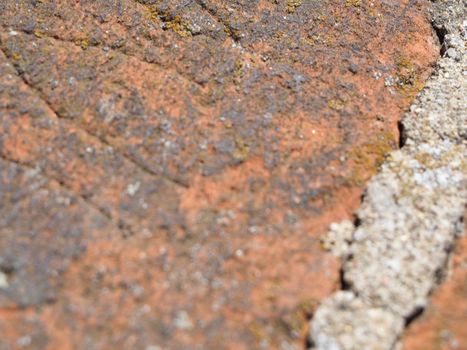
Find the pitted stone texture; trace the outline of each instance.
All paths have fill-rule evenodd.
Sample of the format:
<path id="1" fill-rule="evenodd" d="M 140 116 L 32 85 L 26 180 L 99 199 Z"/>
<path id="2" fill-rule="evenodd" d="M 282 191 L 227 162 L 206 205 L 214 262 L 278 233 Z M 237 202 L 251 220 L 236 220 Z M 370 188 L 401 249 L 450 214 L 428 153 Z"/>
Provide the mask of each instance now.
<path id="1" fill-rule="evenodd" d="M 434 142 L 439 140 L 448 139 L 454 142 L 464 142 L 467 138 L 467 82 L 467 58 L 466 51 L 467 29 L 467 18 L 465 8 L 466 1 L 449 1 L 436 4 L 434 9 L 435 13 L 434 24 L 438 31 L 444 35 L 443 51 L 446 58 L 439 60 L 436 79 L 432 79 L 427 83 L 426 87 L 411 107 L 409 112 L 403 120 L 404 132 L 403 137 L 407 143 L 418 143 L 430 140 Z"/>
<path id="2" fill-rule="evenodd" d="M 361 298 L 356 297 L 353 292 L 341 291 L 325 301 L 315 315 L 316 322 L 313 322 L 311 332 L 316 335 L 313 345 L 320 349 L 337 350 L 345 349 L 360 350 L 388 350 L 392 349 L 395 340 L 391 335 L 400 332 L 403 328 L 403 324 L 402 320 L 386 310 L 382 308 L 375 308 L 363 302 Z"/>
<path id="3" fill-rule="evenodd" d="M 323 238 L 322 243 L 324 249 L 331 251 L 333 255 L 338 256 L 336 257 L 346 258 L 350 252 L 350 245 L 352 241 L 353 235 L 355 228 L 353 223 L 349 220 L 345 220 L 339 223 L 331 223 L 328 234 Z"/>
<path id="4" fill-rule="evenodd" d="M 383 167 L 381 173 L 374 178 L 369 185 L 363 206 L 358 213 L 361 223 L 354 233 L 350 253 L 351 257 L 344 265 L 344 279 L 359 296 L 371 305 L 383 308 L 403 318 L 409 316 L 424 306 L 427 296 L 437 280 L 439 273 L 444 267 L 458 231 L 458 221 L 462 217 L 466 198 L 464 170 L 467 164 L 465 148 L 446 141 L 436 146 L 425 144 L 393 153 L 390 159 Z"/>
<path id="5" fill-rule="evenodd" d="M 466 38 L 464 1 L 446 1 L 437 3 L 434 7 L 434 21 L 437 28 L 443 32 L 448 50 L 438 64 L 437 70 L 404 119 L 404 146 L 401 150 L 393 152 L 382 167 L 379 174 L 370 181 L 363 203 L 358 213 L 358 221 L 343 268 L 343 279 L 346 285 L 367 310 L 380 308 L 402 323 L 424 308 L 429 294 L 441 280 L 456 239 L 462 230 L 461 220 L 464 214 L 467 197 L 467 148 L 465 127 L 467 123 L 466 103 L 467 87 L 466 71 L 467 59 L 464 53 Z M 320 350 L 373 347 L 370 338 L 379 332 L 375 326 L 372 330 L 369 340 L 362 345 L 357 329 L 362 321 L 360 317 L 342 319 L 339 314 L 340 306 L 327 301 L 322 304 L 312 322 L 311 338 Z M 381 349 L 394 349 L 403 327 L 390 329 L 386 327 Z M 339 340 L 344 326 L 349 328 L 346 344 Z M 327 342 L 318 342 L 325 334 Z M 335 342 L 340 347 L 332 347 Z"/>
<path id="6" fill-rule="evenodd" d="M 467 334 L 464 329 L 467 321 L 467 234 L 458 239 L 449 266 L 449 271 L 442 285 L 438 288 L 430 298 L 427 308 L 420 317 L 410 324 L 402 340 L 402 350 L 422 350 L 463 349 L 467 348 Z"/>

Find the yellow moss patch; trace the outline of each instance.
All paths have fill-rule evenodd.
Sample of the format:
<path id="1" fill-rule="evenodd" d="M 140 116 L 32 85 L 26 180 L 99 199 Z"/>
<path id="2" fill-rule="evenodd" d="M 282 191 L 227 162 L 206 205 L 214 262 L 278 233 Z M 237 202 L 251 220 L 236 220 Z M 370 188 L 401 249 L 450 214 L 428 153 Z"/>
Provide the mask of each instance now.
<path id="1" fill-rule="evenodd" d="M 302 5 L 302 1 L 300 0 L 288 0 L 287 3 L 287 13 L 294 13 L 296 9 Z"/>
<path id="2" fill-rule="evenodd" d="M 351 160 L 355 163 L 354 168 L 351 174 L 347 179 L 350 184 L 360 186 L 372 176 L 375 175 L 389 153 L 395 148 L 396 144 L 392 134 L 388 131 L 384 131 L 379 133 L 369 141 L 350 153 L 349 158 Z"/>
<path id="3" fill-rule="evenodd" d="M 84 38 L 84 40 L 83 38 L 79 44 L 80 46 L 83 50 L 87 50 L 89 46 L 89 39 L 87 38 Z"/>
<path id="4" fill-rule="evenodd" d="M 45 35 L 43 33 L 38 30 L 35 30 L 33 33 L 35 37 L 40 38 L 41 38 Z"/>
<path id="5" fill-rule="evenodd" d="M 183 19 L 179 16 L 177 14 L 172 20 L 165 22 L 166 24 L 166 28 L 172 30 L 176 33 L 183 37 L 186 37 L 191 35 L 191 31 L 189 29 L 189 22 Z"/>
<path id="6" fill-rule="evenodd" d="M 242 161 L 246 160 L 249 154 L 249 147 L 242 138 L 236 136 L 235 141 L 235 149 L 232 155 L 233 155 L 234 159 L 239 160 L 237 161 Z"/>
<path id="7" fill-rule="evenodd" d="M 289 329 L 293 331 L 297 334 L 301 334 L 306 326 L 308 320 L 318 306 L 319 302 L 315 299 L 305 299 L 300 301 L 291 312 L 284 317 L 284 321 Z"/>
<path id="8" fill-rule="evenodd" d="M 334 110 L 342 110 L 345 106 L 345 101 L 341 99 L 332 99 L 328 101 L 328 107 Z"/>
<path id="9" fill-rule="evenodd" d="M 237 78 L 241 78 L 243 75 L 243 69 L 245 65 L 243 61 L 240 58 L 236 60 L 235 63 L 234 77 Z"/>
<path id="10" fill-rule="evenodd" d="M 162 11 L 157 5 L 153 5 L 148 8 L 150 13 L 149 18 L 154 21 L 159 20 L 163 22 L 165 29 L 174 31 L 174 32 L 183 37 L 191 36 L 190 23 L 178 15 L 173 16 L 166 11 Z"/>
<path id="11" fill-rule="evenodd" d="M 347 7 L 357 7 L 361 6 L 362 2 L 361 0 L 346 0 L 345 5 Z"/>
<path id="12" fill-rule="evenodd" d="M 409 97 L 414 95 L 421 91 L 423 87 L 423 82 L 420 81 L 419 77 L 419 73 L 416 65 L 412 61 L 412 60 L 406 57 L 399 57 L 396 64 L 397 68 L 397 72 L 396 75 L 398 79 L 398 83 L 396 87 L 399 92 Z"/>

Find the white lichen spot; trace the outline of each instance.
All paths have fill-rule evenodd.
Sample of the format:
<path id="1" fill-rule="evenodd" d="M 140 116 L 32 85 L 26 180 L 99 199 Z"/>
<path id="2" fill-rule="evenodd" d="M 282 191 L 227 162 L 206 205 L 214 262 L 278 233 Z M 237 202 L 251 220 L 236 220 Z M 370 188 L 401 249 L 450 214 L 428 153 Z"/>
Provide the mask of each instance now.
<path id="1" fill-rule="evenodd" d="M 137 193 L 140 188 L 141 184 L 139 181 L 128 185 L 126 191 L 128 195 L 133 196 Z"/>
<path id="2" fill-rule="evenodd" d="M 189 330 L 193 329 L 193 324 L 188 314 L 184 311 L 180 311 L 177 315 L 174 321 L 174 325 L 179 329 L 184 330 Z"/>

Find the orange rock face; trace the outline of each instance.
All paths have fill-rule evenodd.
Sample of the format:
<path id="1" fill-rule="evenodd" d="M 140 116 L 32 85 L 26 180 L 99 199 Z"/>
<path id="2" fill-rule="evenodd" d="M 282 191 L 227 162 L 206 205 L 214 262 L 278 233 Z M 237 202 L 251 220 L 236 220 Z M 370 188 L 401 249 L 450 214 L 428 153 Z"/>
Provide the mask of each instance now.
<path id="1" fill-rule="evenodd" d="M 0 6 L 0 349 L 210 349 L 303 348 L 307 321 L 319 301 L 339 287 L 339 262 L 320 249 L 320 238 L 330 222 L 352 217 L 367 179 L 376 172 L 386 153 L 398 145 L 398 120 L 429 74 L 439 51 L 429 23 L 426 0 L 368 2 L 364 1 L 178 1 L 5 1 Z"/>

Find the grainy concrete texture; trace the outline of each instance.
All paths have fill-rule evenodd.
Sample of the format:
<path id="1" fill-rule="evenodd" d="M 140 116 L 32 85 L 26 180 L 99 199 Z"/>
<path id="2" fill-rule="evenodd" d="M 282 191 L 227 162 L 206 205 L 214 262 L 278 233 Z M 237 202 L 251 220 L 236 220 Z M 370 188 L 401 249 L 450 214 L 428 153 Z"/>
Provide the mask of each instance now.
<path id="1" fill-rule="evenodd" d="M 467 58 L 465 51 L 467 36 L 466 2 L 447 0 L 433 3 L 433 23 L 443 42 L 442 55 L 435 73 L 403 119 L 403 149 L 391 153 L 378 175 L 371 180 L 366 191 L 363 203 L 358 212 L 357 226 L 352 229 L 348 222 L 333 225 L 327 243 L 334 252 L 344 258 L 343 279 L 344 289 L 324 302 L 313 317 L 310 335 L 314 346 L 319 349 L 393 349 L 397 347 L 405 324 L 409 322 L 425 308 L 428 296 L 443 279 L 456 239 L 463 230 L 463 218 L 467 197 L 467 128 Z"/>
<path id="2" fill-rule="evenodd" d="M 409 350 L 429 350 L 462 349 L 466 347 L 467 341 L 467 336 L 465 329 L 467 313 L 467 236 L 464 234 L 456 243 L 448 275 L 440 287 L 436 289 L 426 309 L 420 317 L 410 324 L 402 339 L 402 348 Z"/>

